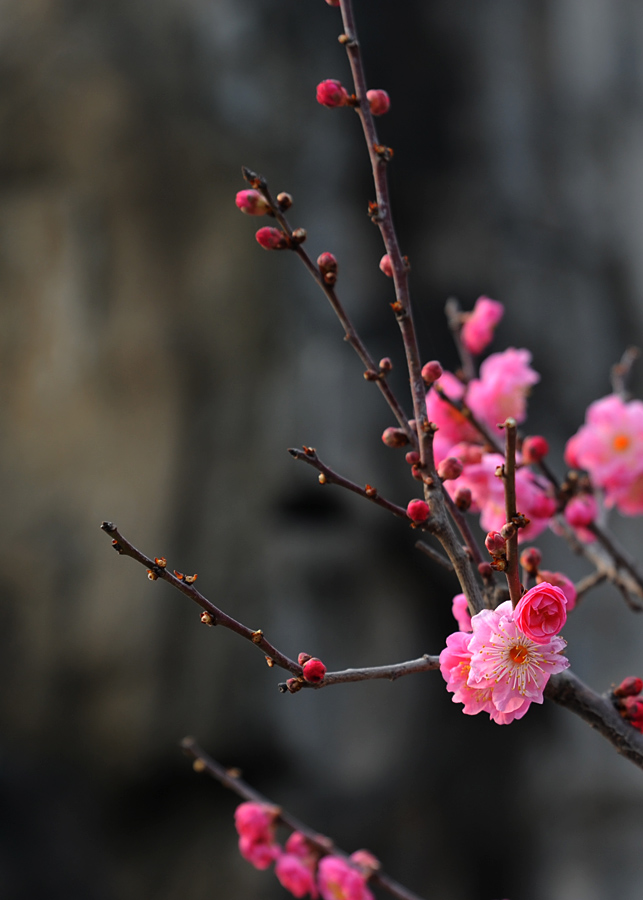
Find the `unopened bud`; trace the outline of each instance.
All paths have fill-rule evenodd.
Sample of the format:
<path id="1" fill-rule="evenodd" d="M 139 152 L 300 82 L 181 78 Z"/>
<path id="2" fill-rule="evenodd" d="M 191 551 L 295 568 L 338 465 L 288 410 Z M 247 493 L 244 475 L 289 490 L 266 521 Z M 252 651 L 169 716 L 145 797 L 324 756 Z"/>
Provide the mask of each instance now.
<path id="1" fill-rule="evenodd" d="M 303 681 L 299 678 L 288 678 L 286 684 L 287 690 L 291 693 L 295 693 L 301 690 L 303 686 Z"/>
<path id="2" fill-rule="evenodd" d="M 572 498 L 565 507 L 564 514 L 565 518 L 572 527 L 585 527 L 594 522 L 598 512 L 598 508 L 595 498 L 589 494 L 582 494 Z"/>
<path id="3" fill-rule="evenodd" d="M 492 556 L 495 556 L 505 552 L 505 540 L 501 533 L 496 531 L 488 533 L 485 539 L 485 547 Z"/>
<path id="4" fill-rule="evenodd" d="M 436 381 L 443 375 L 443 369 L 439 361 L 433 360 L 424 365 L 421 371 L 422 378 L 427 385 L 433 384 Z"/>
<path id="5" fill-rule="evenodd" d="M 289 209 L 292 206 L 293 200 L 292 196 L 286 192 L 280 192 L 277 196 L 276 200 L 279 206 L 280 210 L 285 211 Z"/>
<path id="6" fill-rule="evenodd" d="M 627 696 L 622 701 L 622 714 L 633 726 L 639 730 L 643 730 L 643 700 L 631 696 Z"/>
<path id="7" fill-rule="evenodd" d="M 533 547 L 523 550 L 520 556 L 520 563 L 527 573 L 531 575 L 536 575 L 542 560 L 542 553 L 536 548 Z"/>
<path id="8" fill-rule="evenodd" d="M 349 98 L 348 93 L 339 80 L 329 79 L 318 84 L 316 90 L 316 96 L 317 102 L 329 108 L 341 107 L 346 105 Z"/>
<path id="9" fill-rule="evenodd" d="M 437 469 L 438 474 L 442 481 L 451 480 L 455 480 L 462 474 L 463 466 L 459 459 L 452 457 L 447 457 L 440 462 Z"/>
<path id="10" fill-rule="evenodd" d="M 516 525 L 512 522 L 508 522 L 503 525 L 500 532 L 504 540 L 508 540 L 514 536 L 517 530 Z"/>
<path id="11" fill-rule="evenodd" d="M 253 189 L 248 189 L 237 192 L 235 202 L 238 208 L 244 213 L 250 215 L 264 215 L 270 211 L 270 206 L 261 193 Z"/>
<path id="12" fill-rule="evenodd" d="M 430 512 L 429 506 L 424 500 L 418 499 L 413 499 L 407 506 L 407 515 L 414 523 L 419 524 L 423 523 L 429 518 Z"/>
<path id="13" fill-rule="evenodd" d="M 409 442 L 408 435 L 400 428 L 390 427 L 385 429 L 381 437 L 386 446 L 396 448 L 406 446 Z"/>
<path id="14" fill-rule="evenodd" d="M 382 115 L 388 112 L 390 108 L 390 98 L 386 91 L 379 89 L 372 90 L 368 90 L 366 95 L 369 105 L 372 114 L 376 116 Z"/>
<path id="15" fill-rule="evenodd" d="M 313 684 L 318 684 L 323 681 L 326 673 L 326 666 L 318 658 L 311 658 L 303 665 L 303 676 L 306 681 Z"/>
<path id="16" fill-rule="evenodd" d="M 256 232 L 256 240 L 264 249 L 271 250 L 276 250 L 288 248 L 290 244 L 288 237 L 281 231 L 274 227 L 263 227 Z"/>
<path id="17" fill-rule="evenodd" d="M 298 661 L 299 665 L 304 666 L 304 664 L 312 658 L 313 657 L 309 654 L 304 652 L 300 652 L 298 656 Z"/>
<path id="18" fill-rule="evenodd" d="M 303 228 L 298 228 L 293 231 L 291 236 L 292 240 L 296 244 L 300 244 L 304 242 L 307 237 L 307 231 Z"/>
<path id="19" fill-rule="evenodd" d="M 380 270 L 388 277 L 393 277 L 393 269 L 390 257 L 387 253 L 381 259 L 379 265 Z"/>
<path id="20" fill-rule="evenodd" d="M 457 489 L 454 496 L 454 501 L 457 508 L 461 511 L 466 512 L 471 507 L 472 501 L 472 493 L 469 488 L 462 486 Z"/>
<path id="21" fill-rule="evenodd" d="M 333 273 L 333 274 L 337 273 L 338 265 L 336 258 L 331 252 L 323 252 L 317 259 L 317 264 L 322 275 Z"/>
<path id="22" fill-rule="evenodd" d="M 613 693 L 615 697 L 624 698 L 622 697 L 637 696 L 643 689 L 643 681 L 640 677 L 629 676 L 622 681 L 617 688 L 614 689 Z"/>
<path id="23" fill-rule="evenodd" d="M 541 436 L 529 436 L 524 439 L 522 446 L 522 453 L 524 462 L 534 464 L 539 462 L 546 457 L 549 452 L 549 445 L 546 439 Z"/>
<path id="24" fill-rule="evenodd" d="M 379 367 L 380 371 L 384 372 L 388 372 L 392 371 L 393 367 L 393 363 L 389 357 L 386 357 L 381 359 L 379 363 Z"/>
<path id="25" fill-rule="evenodd" d="M 411 473 L 413 478 L 419 481 L 423 481 L 423 474 L 421 468 L 417 464 L 413 464 L 411 469 Z"/>
<path id="26" fill-rule="evenodd" d="M 487 562 L 483 562 L 478 564 L 478 569 L 479 573 L 483 579 L 487 579 L 491 578 L 493 571 L 491 564 Z"/>
<path id="27" fill-rule="evenodd" d="M 406 462 L 410 465 L 415 465 L 420 462 L 421 458 L 419 452 L 414 450 L 406 453 L 405 458 Z"/>
<path id="28" fill-rule="evenodd" d="M 326 0 L 326 2 L 329 6 L 336 7 L 340 5 L 340 0 Z"/>

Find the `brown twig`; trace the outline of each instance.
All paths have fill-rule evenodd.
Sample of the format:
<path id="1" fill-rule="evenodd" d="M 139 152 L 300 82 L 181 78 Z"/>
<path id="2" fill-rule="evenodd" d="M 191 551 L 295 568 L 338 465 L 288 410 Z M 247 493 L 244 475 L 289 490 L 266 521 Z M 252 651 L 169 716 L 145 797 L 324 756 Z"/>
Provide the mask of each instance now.
<path id="1" fill-rule="evenodd" d="M 628 555 L 624 549 L 617 545 L 616 540 L 605 532 L 600 526 L 595 523 L 591 523 L 585 527 L 594 534 L 599 542 L 610 555 L 614 561 L 616 566 L 626 571 L 636 583 L 639 595 L 643 593 L 643 576 L 638 569 L 632 558 Z"/>
<path id="2" fill-rule="evenodd" d="M 448 571 L 452 572 L 454 571 L 453 566 L 449 559 L 438 551 L 433 548 L 424 541 L 417 541 L 415 547 L 423 553 Z"/>
<path id="3" fill-rule="evenodd" d="M 576 583 L 575 587 L 576 593 L 576 606 L 580 602 L 589 591 L 603 582 L 608 578 L 607 572 L 597 570 Z"/>
<path id="4" fill-rule="evenodd" d="M 163 565 L 159 565 L 156 559 L 149 558 L 130 543 L 119 531 L 113 523 L 105 521 L 100 527 L 112 538 L 112 545 L 120 555 L 130 557 L 145 567 L 152 576 L 152 580 L 161 579 L 167 582 L 187 596 L 201 607 L 210 619 L 205 620 L 208 625 L 220 625 L 233 631 L 254 644 L 275 664 L 297 676 L 301 676 L 303 671 L 300 665 L 275 648 L 263 635 L 262 631 L 249 628 L 228 615 L 218 608 L 195 588 L 193 584 L 186 581 L 186 576 L 173 574 Z"/>
<path id="5" fill-rule="evenodd" d="M 276 811 L 276 821 L 295 831 L 300 832 L 311 845 L 315 847 L 321 856 L 332 854 L 341 858 L 351 864 L 348 854 L 338 849 L 331 839 L 313 830 L 293 816 L 287 811 L 273 803 L 245 782 L 235 769 L 227 769 L 207 754 L 192 737 L 186 737 L 181 742 L 181 747 L 185 754 L 194 760 L 193 767 L 197 772 L 205 772 L 245 800 L 270 806 Z M 419 896 L 396 882 L 379 869 L 369 876 L 368 882 L 385 890 L 399 900 L 423 900 Z"/>
<path id="6" fill-rule="evenodd" d="M 432 656 L 427 654 L 417 659 L 395 664 L 373 667 L 352 668 L 326 673 L 322 683 L 314 684 L 302 681 L 300 687 L 305 688 L 318 689 L 337 684 L 351 683 L 377 679 L 394 681 L 403 676 L 437 670 L 440 666 L 439 656 Z M 293 692 L 285 682 L 278 686 L 282 693 Z"/>
<path id="7" fill-rule="evenodd" d="M 632 368 L 634 364 L 641 354 L 640 348 L 633 346 L 626 349 L 618 363 L 614 364 L 611 370 L 611 381 L 613 393 L 620 395 L 623 401 L 629 400 L 631 396 L 628 387 L 628 382 L 631 376 Z"/>
<path id="8" fill-rule="evenodd" d="M 447 301 L 445 307 L 445 311 L 447 322 L 461 362 L 463 376 L 467 383 L 475 377 L 475 367 L 473 358 L 471 354 L 464 345 L 461 338 L 461 334 L 463 319 L 458 300 L 454 297 L 450 297 Z"/>
<path id="9" fill-rule="evenodd" d="M 516 607 L 522 595 L 522 586 L 520 580 L 518 545 L 518 530 L 516 520 L 517 515 L 515 474 L 516 470 L 516 448 L 517 426 L 515 419 L 509 417 L 505 423 L 506 442 L 505 461 L 502 471 L 504 484 L 506 520 L 509 533 L 506 539 L 506 554 L 507 560 L 505 574 L 507 579 L 512 607 Z"/>

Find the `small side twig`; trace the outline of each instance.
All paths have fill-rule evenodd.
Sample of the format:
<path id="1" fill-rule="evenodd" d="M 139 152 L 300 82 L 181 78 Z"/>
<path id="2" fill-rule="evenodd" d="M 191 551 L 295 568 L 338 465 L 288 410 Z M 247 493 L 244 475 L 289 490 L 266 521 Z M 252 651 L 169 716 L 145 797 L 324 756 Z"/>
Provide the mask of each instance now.
<path id="1" fill-rule="evenodd" d="M 507 579 L 512 607 L 516 607 L 522 595 L 522 586 L 520 580 L 518 545 L 518 528 L 515 520 L 517 516 L 515 475 L 516 469 L 516 446 L 517 424 L 514 418 L 508 418 L 505 423 L 506 440 L 505 461 L 503 468 L 503 474 L 505 494 L 505 507 L 507 527 L 510 532 L 506 539 L 506 553 L 507 561 L 505 573 Z"/>
<path id="2" fill-rule="evenodd" d="M 424 541 L 417 541 L 415 547 L 423 553 L 448 571 L 454 572 L 453 566 L 449 559 Z"/>
<path id="3" fill-rule="evenodd" d="M 613 365 L 611 372 L 611 381 L 613 393 L 618 394 L 625 401 L 629 400 L 631 395 L 628 386 L 634 364 L 641 354 L 640 349 L 634 345 L 625 350 L 619 362 Z"/>
<path id="4" fill-rule="evenodd" d="M 394 681 L 403 676 L 437 670 L 440 666 L 439 656 L 426 654 L 419 658 L 400 663 L 374 667 L 352 668 L 326 673 L 323 681 L 318 684 L 303 682 L 302 687 L 314 689 L 318 689 L 337 684 L 351 683 L 377 679 Z M 280 685 L 282 692 L 288 691 L 287 685 Z"/>
<path id="5" fill-rule="evenodd" d="M 471 354 L 464 345 L 461 338 L 462 322 L 462 315 L 458 300 L 454 297 L 450 297 L 447 301 L 445 307 L 445 311 L 447 322 L 461 362 L 462 371 L 464 378 L 467 383 L 475 377 L 475 367 L 473 358 Z"/>
<path id="6" fill-rule="evenodd" d="M 276 820 L 287 827 L 304 835 L 307 841 L 316 848 L 321 856 L 332 854 L 341 858 L 350 864 L 350 858 L 345 852 L 337 848 L 331 839 L 313 830 L 284 809 L 270 801 L 243 780 L 237 770 L 227 769 L 206 753 L 191 736 L 181 740 L 181 747 L 185 754 L 193 760 L 193 767 L 196 772 L 204 772 L 245 800 L 265 804 L 274 808 L 276 812 Z M 383 889 L 399 900 L 423 900 L 419 896 L 392 879 L 379 869 L 368 877 L 368 882 Z"/>

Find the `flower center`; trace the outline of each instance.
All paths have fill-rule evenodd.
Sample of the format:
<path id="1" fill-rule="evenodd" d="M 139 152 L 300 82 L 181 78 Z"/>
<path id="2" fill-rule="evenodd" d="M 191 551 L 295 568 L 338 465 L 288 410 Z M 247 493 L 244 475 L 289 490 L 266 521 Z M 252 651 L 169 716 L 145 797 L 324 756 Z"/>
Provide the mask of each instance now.
<path id="1" fill-rule="evenodd" d="M 511 648 L 509 652 L 510 657 L 514 663 L 519 664 L 523 664 L 526 660 L 528 656 L 528 650 L 525 646 L 518 645 Z"/>
<path id="2" fill-rule="evenodd" d="M 631 438 L 627 435 L 622 433 L 618 433 L 614 438 L 612 444 L 614 450 L 618 452 L 622 452 L 626 450 L 630 446 L 631 442 Z"/>

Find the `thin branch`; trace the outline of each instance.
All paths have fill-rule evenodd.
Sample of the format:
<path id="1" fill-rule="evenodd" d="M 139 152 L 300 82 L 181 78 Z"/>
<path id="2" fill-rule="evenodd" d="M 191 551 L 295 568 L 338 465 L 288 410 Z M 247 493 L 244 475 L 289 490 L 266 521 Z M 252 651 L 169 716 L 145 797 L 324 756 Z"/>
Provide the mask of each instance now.
<path id="1" fill-rule="evenodd" d="M 623 401 L 629 400 L 631 395 L 627 386 L 631 376 L 633 365 L 642 353 L 638 347 L 633 346 L 626 349 L 622 356 L 620 361 L 613 366 L 611 370 L 611 381 L 613 393 L 620 395 Z"/>
<path id="2" fill-rule="evenodd" d="M 167 582 L 187 596 L 201 607 L 209 618 L 205 620 L 208 625 L 220 625 L 231 630 L 250 641 L 261 650 L 273 663 L 297 676 L 301 676 L 303 671 L 300 665 L 275 648 L 263 635 L 262 630 L 252 630 L 223 612 L 196 589 L 192 583 L 187 582 L 186 578 L 196 577 L 172 574 L 164 565 L 160 565 L 157 559 L 149 558 L 135 547 L 122 535 L 114 524 L 106 521 L 100 526 L 112 539 L 112 545 L 119 555 L 130 557 L 145 567 L 153 580 L 161 579 Z"/>
<path id="3" fill-rule="evenodd" d="M 522 595 L 519 567 L 517 515 L 515 474 L 516 470 L 516 446 L 517 424 L 514 418 L 508 418 L 505 423 L 506 440 L 505 461 L 502 471 L 504 483 L 506 522 L 510 532 L 506 540 L 506 553 L 507 561 L 505 573 L 507 579 L 512 607 L 516 607 Z"/>
<path id="4" fill-rule="evenodd" d="M 643 576 L 638 569 L 634 561 L 623 548 L 619 546 L 614 538 L 606 533 L 600 526 L 595 523 L 590 523 L 587 527 L 596 537 L 599 542 L 611 556 L 617 566 L 626 571 L 637 584 L 639 594 L 643 593 Z"/>
<path id="5" fill-rule="evenodd" d="M 437 670 L 440 666 L 439 656 L 433 656 L 427 654 L 417 659 L 395 664 L 374 667 L 354 668 L 326 673 L 323 681 L 319 685 L 301 681 L 301 688 L 319 689 L 332 685 L 379 679 L 394 681 L 403 676 Z M 280 691 L 295 693 L 286 683 L 279 685 Z"/>
<path id="6" fill-rule="evenodd" d="M 589 591 L 606 580 L 608 576 L 606 572 L 597 570 L 584 578 L 575 584 L 576 596 L 576 606 L 580 602 Z"/>
<path id="7" fill-rule="evenodd" d="M 415 547 L 423 553 L 448 571 L 454 572 L 453 566 L 449 559 L 424 541 L 417 541 Z"/>
<path id="8" fill-rule="evenodd" d="M 444 390 L 441 385 L 435 384 L 431 388 L 436 391 L 442 400 L 446 402 L 454 409 L 467 419 L 493 451 L 504 456 L 504 449 L 501 444 L 498 436 L 494 435 L 487 427 L 476 418 L 470 408 L 462 401 L 452 399 Z"/>
<path id="9" fill-rule="evenodd" d="M 313 830 L 293 816 L 287 811 L 267 799 L 243 780 L 237 770 L 227 769 L 203 751 L 193 737 L 185 737 L 181 743 L 181 747 L 186 755 L 194 760 L 193 767 L 197 772 L 205 772 L 245 800 L 265 804 L 274 808 L 276 812 L 276 821 L 304 835 L 307 841 L 317 849 L 321 856 L 332 854 L 341 858 L 351 864 L 348 854 L 338 849 L 331 839 Z M 396 882 L 379 869 L 367 878 L 368 882 L 385 890 L 399 900 L 423 900 L 419 896 Z"/>
<path id="10" fill-rule="evenodd" d="M 458 300 L 454 297 L 450 297 L 445 306 L 445 313 L 450 331 L 461 361 L 462 371 L 465 379 L 467 383 L 475 377 L 475 367 L 473 357 L 464 345 L 461 338 L 462 322 L 462 315 Z"/>

